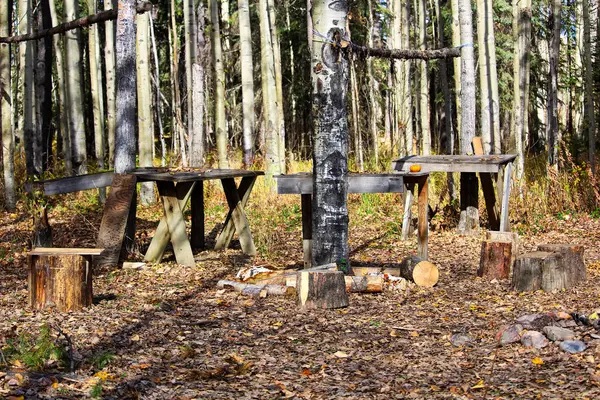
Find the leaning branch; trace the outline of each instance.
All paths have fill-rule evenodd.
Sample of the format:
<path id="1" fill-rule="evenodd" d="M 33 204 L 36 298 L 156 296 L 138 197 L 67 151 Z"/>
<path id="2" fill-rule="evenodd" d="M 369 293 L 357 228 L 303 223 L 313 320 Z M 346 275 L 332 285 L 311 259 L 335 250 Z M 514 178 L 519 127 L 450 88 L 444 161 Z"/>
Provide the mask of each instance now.
<path id="1" fill-rule="evenodd" d="M 456 57 L 460 57 L 460 47 L 428 50 L 398 49 L 377 49 L 350 43 L 349 46 L 354 53 L 361 57 L 372 57 L 398 59 L 418 59 L 422 60 L 443 59 Z"/>
<path id="2" fill-rule="evenodd" d="M 36 40 L 44 37 L 67 32 L 67 31 L 75 29 L 89 26 L 93 24 L 117 19 L 117 9 L 104 11 L 68 22 L 66 22 L 55 27 L 41 30 L 28 34 L 9 37 L 0 37 L 0 43 L 17 43 L 27 41 Z M 142 13 L 152 11 L 152 3 L 146 2 L 142 2 L 137 5 L 136 8 L 137 13 Z"/>

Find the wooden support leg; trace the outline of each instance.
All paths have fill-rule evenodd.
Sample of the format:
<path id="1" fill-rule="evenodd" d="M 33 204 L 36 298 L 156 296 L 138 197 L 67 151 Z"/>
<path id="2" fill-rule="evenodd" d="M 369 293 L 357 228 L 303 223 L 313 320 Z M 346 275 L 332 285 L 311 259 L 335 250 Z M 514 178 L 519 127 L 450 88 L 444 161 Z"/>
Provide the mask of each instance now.
<path id="1" fill-rule="evenodd" d="M 510 193 L 510 187 L 512 168 L 512 163 L 508 163 L 505 168 L 504 173 L 504 180 L 502 197 L 501 212 L 500 227 L 500 231 L 507 232 L 510 230 L 509 219 L 509 214 L 508 209 Z"/>
<path id="2" fill-rule="evenodd" d="M 499 230 L 500 221 L 499 220 L 499 212 L 496 201 L 496 195 L 492 178 L 492 174 L 488 173 L 479 173 L 481 184 L 485 199 L 488 216 L 490 223 L 490 230 L 495 231 Z"/>
<path id="3" fill-rule="evenodd" d="M 163 216 L 158 226 L 151 242 L 145 256 L 145 260 L 152 263 L 159 263 L 162 259 L 165 250 L 171 237 L 167 221 L 167 217 Z M 183 182 L 178 184 L 177 184 L 175 188 L 180 210 L 184 209 L 191 195 L 194 183 Z"/>
<path id="4" fill-rule="evenodd" d="M 302 194 L 301 197 L 302 228 L 303 245 L 304 265 L 304 269 L 312 267 L 312 194 Z"/>
<path id="5" fill-rule="evenodd" d="M 424 260 L 428 260 L 428 176 L 424 176 L 419 182 L 418 189 L 418 238 L 417 255 Z"/>
<path id="6" fill-rule="evenodd" d="M 174 183 L 170 182 L 157 182 L 159 193 L 161 197 L 166 218 L 171 241 L 175 255 L 176 260 L 178 264 L 188 266 L 195 266 L 195 261 L 189 240 L 187 235 L 184 217 L 177 196 L 177 192 Z"/>
<path id="7" fill-rule="evenodd" d="M 413 201 L 413 196 L 414 184 L 406 184 L 407 189 L 404 198 L 404 208 L 402 228 L 402 238 L 405 242 L 407 240 L 410 232 L 411 216 L 411 209 Z"/>
<path id="8" fill-rule="evenodd" d="M 221 180 L 230 210 L 231 220 L 235 227 L 235 231 L 238 235 L 243 252 L 248 255 L 256 255 L 256 250 L 248 223 L 239 194 L 234 178 L 227 178 Z M 220 244 L 218 240 L 217 247 Z M 227 226 L 227 221 L 224 225 Z"/>
<path id="9" fill-rule="evenodd" d="M 236 230 L 236 228 L 232 219 L 232 209 L 230 209 L 221 232 L 217 238 L 215 246 L 215 250 L 220 250 L 228 247 Z M 243 177 L 237 190 L 237 195 L 240 200 L 241 198 L 241 209 L 246 208 L 245 207 L 257 177 Z"/>
<path id="10" fill-rule="evenodd" d="M 204 195 L 203 190 L 204 188 L 203 181 L 198 181 L 192 189 L 191 200 L 191 245 L 193 249 L 204 249 L 205 245 L 204 207 Z"/>

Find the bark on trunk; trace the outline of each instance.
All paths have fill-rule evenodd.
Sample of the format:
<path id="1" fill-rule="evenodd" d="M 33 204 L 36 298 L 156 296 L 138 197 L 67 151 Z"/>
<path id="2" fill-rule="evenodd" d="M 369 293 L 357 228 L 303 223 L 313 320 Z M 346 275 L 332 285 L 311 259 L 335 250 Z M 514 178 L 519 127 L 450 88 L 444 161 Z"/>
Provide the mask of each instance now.
<path id="1" fill-rule="evenodd" d="M 36 134 L 34 144 L 37 149 L 34 154 L 35 169 L 41 173 L 47 170 L 51 155 L 52 145 L 51 131 L 52 115 L 52 60 L 53 56 L 52 51 L 52 40 L 49 36 L 38 40 L 37 46 L 37 56 L 35 72 L 36 100 L 35 104 L 36 108 L 36 119 L 38 122 L 36 126 Z M 51 27 L 51 20 L 48 0 L 40 2 L 37 11 L 37 26 L 43 29 Z"/>
<path id="2" fill-rule="evenodd" d="M 286 157 L 286 140 L 285 121 L 283 101 L 283 78 L 281 70 L 281 56 L 279 35 L 277 31 L 275 9 L 273 2 L 273 0 L 267 0 L 267 4 L 269 17 L 269 27 L 273 49 L 273 61 L 275 77 L 276 106 L 277 108 L 277 128 L 280 169 L 280 173 L 284 174 L 286 171 L 286 166 L 285 161 Z"/>
<path id="3" fill-rule="evenodd" d="M 346 36 L 345 30 L 348 14 L 347 3 L 330 0 L 320 0 L 313 3 L 312 16 L 315 31 L 325 36 L 329 41 L 314 41 L 312 69 L 314 132 L 313 171 L 314 186 L 313 201 L 313 265 L 320 265 L 332 262 L 340 263 L 345 272 L 349 271 L 347 185 L 348 164 L 347 159 L 348 135 L 346 107 L 346 100 L 348 76 L 348 62 L 337 43 Z"/>
<path id="4" fill-rule="evenodd" d="M 595 158 L 596 136 L 596 125 L 594 105 L 592 67 L 592 54 L 591 44 L 589 0 L 582 0 L 583 4 L 584 49 L 584 60 L 585 70 L 583 83 L 585 90 L 585 101 L 584 112 L 587 123 L 588 137 L 588 157 L 590 166 L 592 173 L 595 173 Z"/>
<path id="5" fill-rule="evenodd" d="M 102 70 L 100 58 L 100 41 L 98 29 L 98 25 L 94 24 L 89 29 L 89 37 L 88 35 L 89 45 L 88 47 L 90 82 L 93 112 L 94 138 L 94 147 L 97 166 L 100 170 L 104 170 L 105 166 L 105 125 L 103 84 L 101 76 Z M 95 14 L 97 10 L 96 0 L 88 0 L 88 9 L 90 14 Z M 100 189 L 101 200 L 105 200 L 105 189 Z"/>
<path id="6" fill-rule="evenodd" d="M 204 113 L 205 115 L 204 104 L 205 100 L 204 95 L 204 85 L 205 75 L 204 64 L 205 46 L 206 44 L 204 34 L 205 23 L 204 14 L 204 6 L 200 2 L 197 9 L 197 33 L 196 38 L 197 42 L 196 59 L 194 60 L 192 77 L 193 83 L 193 112 L 192 131 L 189 142 L 190 154 L 189 161 L 191 167 L 202 167 L 204 164 L 204 145 L 205 141 L 204 122 Z"/>
<path id="7" fill-rule="evenodd" d="M 471 145 L 472 140 L 475 135 L 475 109 L 476 105 L 475 84 L 474 52 L 473 43 L 473 29 L 471 3 L 467 0 L 459 0 L 459 11 L 461 44 L 461 127 L 460 131 L 461 143 L 461 154 L 472 154 Z"/>
<path id="8" fill-rule="evenodd" d="M 462 60 L 461 58 L 453 58 L 454 74 L 454 91 L 455 99 L 456 121 L 455 129 L 456 133 L 456 138 L 461 141 L 462 108 L 461 104 L 462 90 L 461 80 Z M 459 12 L 459 7 L 458 5 L 460 0 L 451 0 L 452 18 L 452 46 L 458 48 L 461 44 L 461 36 Z"/>
<path id="9" fill-rule="evenodd" d="M 347 307 L 349 303 L 343 272 L 339 271 L 299 271 L 297 277 L 297 285 L 296 285 L 298 305 L 302 308 L 307 309 L 331 309 Z M 315 13 L 313 17 L 316 21 Z"/>
<path id="10" fill-rule="evenodd" d="M 429 155 L 431 152 L 430 112 L 429 107 L 429 85 L 428 66 L 426 61 L 421 61 L 419 64 L 420 80 L 419 78 L 420 86 L 418 94 L 420 102 L 419 106 L 420 110 L 420 122 L 422 142 L 422 155 Z M 419 47 L 424 52 L 427 48 L 427 44 L 426 3 L 425 5 L 426 0 L 418 0 L 419 26 Z"/>
<path id="11" fill-rule="evenodd" d="M 197 46 L 196 39 L 197 27 L 196 22 L 194 0 L 183 0 L 184 29 L 185 63 L 185 71 L 186 83 L 185 98 L 187 102 L 187 137 L 191 137 L 192 133 L 194 116 L 193 111 L 193 70 L 192 66 L 196 59 L 196 50 Z"/>
<path id="12" fill-rule="evenodd" d="M 135 124 L 136 84 L 136 69 L 135 46 L 136 31 L 135 20 L 135 0 L 119 0 L 116 36 L 116 53 L 120 55 L 117 59 L 117 84 L 116 88 L 117 108 L 117 123 L 115 139 L 115 173 L 121 173 L 127 172 L 135 168 L 136 156 Z"/>
<path id="13" fill-rule="evenodd" d="M 480 263 L 477 275 L 480 277 L 484 277 L 491 279 L 507 279 L 510 277 L 512 253 L 512 243 L 507 242 L 482 241 Z"/>
<path id="14" fill-rule="evenodd" d="M 116 117 L 116 70 L 115 66 L 116 62 L 115 57 L 115 26 L 114 21 L 110 20 L 105 22 L 105 44 L 104 48 L 105 66 L 106 94 L 106 122 L 109 159 L 109 166 L 113 167 L 114 163 Z M 113 9 L 112 0 L 104 0 L 104 10 L 109 11 Z"/>
<path id="15" fill-rule="evenodd" d="M 0 46 L 0 90 L 4 95 L 0 97 L 0 131 L 2 139 L 2 153 L 4 194 L 4 205 L 7 210 L 13 211 L 16 207 L 14 164 L 14 136 L 12 126 L 11 111 L 12 97 L 10 68 L 11 62 L 10 45 L 3 42 Z M 0 35 L 9 36 L 11 31 L 10 14 L 8 7 L 0 7 Z"/>
<path id="16" fill-rule="evenodd" d="M 240 38 L 240 53 L 241 71 L 242 87 L 243 141 L 243 155 L 244 165 L 247 169 L 252 166 L 254 157 L 254 127 L 255 123 L 254 102 L 254 92 L 252 46 L 249 6 L 248 0 L 238 0 L 238 7 Z"/>
<path id="17" fill-rule="evenodd" d="M 210 0 L 210 7 L 212 27 L 211 30 L 211 42 L 215 75 L 214 79 L 215 87 L 215 124 L 218 162 L 219 168 L 228 168 L 229 165 L 227 157 L 228 135 L 226 122 L 225 105 L 225 77 L 219 20 L 219 10 L 217 0 Z"/>
<path id="18" fill-rule="evenodd" d="M 548 25 L 551 29 L 550 35 L 549 52 L 549 70 L 547 106 L 547 113 L 546 134 L 548 142 L 548 165 L 557 168 L 558 154 L 558 150 L 560 139 L 560 133 L 558 123 L 558 72 L 560 44 L 561 13 L 562 5 L 561 0 L 552 0 L 548 21 Z"/>

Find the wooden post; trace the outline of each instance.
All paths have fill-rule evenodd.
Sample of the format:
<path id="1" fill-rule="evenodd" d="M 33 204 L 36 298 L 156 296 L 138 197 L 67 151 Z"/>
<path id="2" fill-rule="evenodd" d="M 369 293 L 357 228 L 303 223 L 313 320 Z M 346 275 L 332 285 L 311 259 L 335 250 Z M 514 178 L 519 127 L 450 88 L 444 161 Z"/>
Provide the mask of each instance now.
<path id="1" fill-rule="evenodd" d="M 301 194 L 301 202 L 302 224 L 303 249 L 304 263 L 304 268 L 310 268 L 312 265 L 312 194 Z"/>
<path id="2" fill-rule="evenodd" d="M 236 231 L 236 227 L 232 218 L 234 209 L 230 208 L 221 233 L 218 235 L 215 246 L 215 250 L 224 249 L 228 247 Z M 245 208 L 257 177 L 251 176 L 249 177 L 243 177 L 237 189 L 237 194 L 242 210 Z M 235 188 L 235 181 L 233 181 L 234 185 Z M 223 183 L 224 187 L 227 184 Z"/>
<path id="3" fill-rule="evenodd" d="M 347 307 L 349 303 L 344 276 L 344 273 L 340 271 L 299 271 L 297 274 L 297 281 L 296 285 L 298 305 L 302 308 L 311 309 L 319 308 L 328 309 Z"/>
<path id="4" fill-rule="evenodd" d="M 402 227 L 402 240 L 407 241 L 410 233 L 412 212 L 411 211 L 413 200 L 414 195 L 413 194 L 415 184 L 406 184 L 407 189 L 404 196 L 404 207 Z"/>
<path id="5" fill-rule="evenodd" d="M 226 178 L 221 180 L 230 210 L 231 220 L 239 237 L 241 247 L 244 254 L 251 255 L 256 255 L 256 250 L 245 213 L 239 195 L 237 187 L 233 178 Z M 218 241 L 218 245 L 225 244 Z"/>
<path id="6" fill-rule="evenodd" d="M 204 249 L 205 245 L 204 204 L 204 188 L 203 181 L 198 181 L 192 189 L 191 200 L 191 243 L 192 249 Z"/>
<path id="7" fill-rule="evenodd" d="M 479 176 L 485 200 L 487 212 L 490 224 L 490 229 L 493 231 L 498 231 L 500 227 L 499 211 L 497 205 L 496 193 L 494 187 L 493 181 L 492 174 L 488 173 L 479 173 Z"/>
<path id="8" fill-rule="evenodd" d="M 418 251 L 417 249 L 418 256 L 425 260 L 428 260 L 428 176 L 424 176 L 420 178 L 418 188 Z"/>
<path id="9" fill-rule="evenodd" d="M 78 310 L 91 305 L 93 301 L 92 282 L 92 255 L 99 255 L 104 249 L 75 249 L 53 248 L 37 248 L 28 254 L 29 276 L 28 280 L 29 288 L 29 302 L 31 307 L 37 310 L 51 308 L 60 311 Z"/>
<path id="10" fill-rule="evenodd" d="M 500 231 L 507 232 L 510 230 L 509 219 L 509 214 L 508 209 L 510 194 L 510 187 L 512 168 L 512 163 L 508 163 L 505 168 L 504 173 L 504 180 L 502 197 L 501 210 Z"/>

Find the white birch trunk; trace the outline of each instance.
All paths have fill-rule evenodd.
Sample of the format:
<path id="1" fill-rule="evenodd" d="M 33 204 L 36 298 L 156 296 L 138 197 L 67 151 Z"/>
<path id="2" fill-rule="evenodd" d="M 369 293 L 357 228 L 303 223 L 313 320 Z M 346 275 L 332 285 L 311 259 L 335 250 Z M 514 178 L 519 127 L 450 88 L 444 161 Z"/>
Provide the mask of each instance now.
<path id="1" fill-rule="evenodd" d="M 193 67 L 192 66 L 196 59 L 196 51 L 197 47 L 196 38 L 196 34 L 197 30 L 195 14 L 194 0 L 183 0 L 184 28 L 185 63 L 186 83 L 185 98 L 187 101 L 187 122 L 188 140 L 192 136 L 193 122 L 193 75 Z M 182 137 L 182 143 L 185 141 Z M 175 35 L 177 34 L 175 30 Z"/>
<path id="2" fill-rule="evenodd" d="M 461 99 L 461 58 L 457 57 L 453 59 L 454 71 L 454 86 L 455 100 L 456 122 L 455 130 L 457 139 L 461 137 L 461 123 L 462 114 Z M 459 16 L 459 9 L 458 5 L 460 0 L 451 0 L 452 16 L 452 46 L 457 47 L 461 46 L 461 36 Z"/>
<path id="3" fill-rule="evenodd" d="M 115 44 L 114 31 L 115 27 L 114 22 L 109 20 L 105 22 L 105 44 L 104 49 L 105 69 L 106 91 L 106 124 L 109 159 L 109 165 L 113 167 L 114 163 L 115 129 L 116 129 L 116 73 Z M 113 9 L 112 0 L 104 0 L 104 10 L 109 10 Z"/>
<path id="4" fill-rule="evenodd" d="M 255 123 L 254 102 L 253 60 L 252 53 L 252 41 L 250 21 L 249 5 L 248 0 L 238 0 L 238 8 L 240 39 L 240 51 L 241 73 L 242 85 L 243 143 L 243 154 L 244 164 L 246 168 L 250 167 L 253 163 L 254 155 L 254 127 Z"/>
<path id="5" fill-rule="evenodd" d="M 204 6 L 200 2 L 197 9 L 197 40 L 196 59 L 192 67 L 193 93 L 193 119 L 192 134 L 189 141 L 190 155 L 190 165 L 196 167 L 202 167 L 204 164 L 204 144 L 205 140 L 204 129 L 204 116 L 205 112 L 204 105 L 204 82 L 205 78 L 204 61 L 204 50 L 205 44 L 204 29 L 205 25 L 204 12 Z"/>
<path id="6" fill-rule="evenodd" d="M 14 165 L 14 136 L 12 126 L 12 96 L 10 68 L 11 64 L 10 45 L 3 42 L 0 46 L 0 92 L 4 94 L 0 99 L 0 130 L 2 138 L 2 155 L 3 177 L 4 191 L 3 196 L 5 208 L 9 211 L 15 210 L 16 206 Z M 11 34 L 11 25 L 9 8 L 5 6 L 0 8 L 0 36 L 7 37 Z"/>
<path id="7" fill-rule="evenodd" d="M 461 150 L 461 154 L 472 154 L 471 145 L 472 140 L 475 135 L 475 120 L 476 116 L 475 111 L 476 104 L 475 83 L 474 51 L 473 44 L 473 29 L 471 5 L 469 0 L 459 0 L 460 39 L 462 43 L 461 54 L 461 104 L 462 108 L 461 113 L 461 126 L 460 135 L 461 141 L 460 146 Z"/>
<path id="8" fill-rule="evenodd" d="M 88 48 L 90 81 L 93 112 L 95 155 L 98 168 L 102 170 L 105 168 L 105 125 L 103 84 L 101 76 L 102 70 L 100 59 L 100 41 L 97 23 L 88 28 L 88 35 L 89 44 Z M 96 14 L 97 10 L 97 4 L 96 0 L 88 0 L 88 10 L 90 14 Z"/>
<path id="9" fill-rule="evenodd" d="M 594 108 L 592 57 L 590 26 L 590 13 L 588 0 L 583 0 L 584 50 L 585 72 L 584 77 L 585 99 L 585 107 L 584 112 L 587 123 L 589 161 L 592 172 L 595 173 L 595 156 L 596 134 L 596 127 L 595 112 Z"/>
<path id="10" fill-rule="evenodd" d="M 420 121 L 422 140 L 422 155 L 429 155 L 431 151 L 430 112 L 429 103 L 429 85 L 428 66 L 427 61 L 424 60 L 419 62 L 420 82 L 420 88 L 419 92 L 420 98 Z M 422 51 L 427 49 L 426 0 L 418 0 L 419 36 L 419 47 Z"/>
<path id="11" fill-rule="evenodd" d="M 368 89 L 369 103 L 369 128 L 371 135 L 373 146 L 373 155 L 376 165 L 379 165 L 379 143 L 377 123 L 377 101 L 375 95 L 375 88 L 377 84 L 375 80 L 373 69 L 373 58 L 370 57 L 366 60 L 367 64 L 367 69 L 369 85 Z M 373 18 L 372 1 L 368 0 L 368 44 L 372 49 L 374 46 L 374 38 L 375 30 Z"/>

